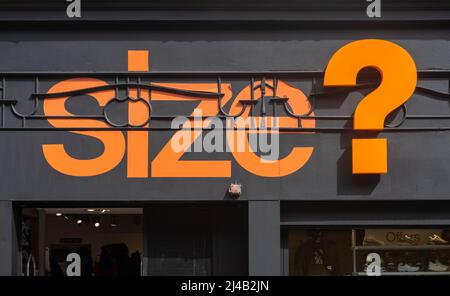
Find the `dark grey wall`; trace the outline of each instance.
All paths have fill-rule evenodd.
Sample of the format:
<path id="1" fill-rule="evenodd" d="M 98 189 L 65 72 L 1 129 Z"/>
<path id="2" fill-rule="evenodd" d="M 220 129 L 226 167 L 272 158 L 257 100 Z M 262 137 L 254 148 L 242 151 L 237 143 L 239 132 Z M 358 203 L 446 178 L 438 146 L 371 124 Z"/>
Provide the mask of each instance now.
<path id="1" fill-rule="evenodd" d="M 356 26 L 335 24 L 313 25 L 280 25 L 260 26 L 248 24 L 243 28 L 229 23 L 208 26 L 203 24 L 182 26 L 174 25 L 152 25 L 144 23 L 136 26 L 118 25 L 89 26 L 85 25 L 73 26 L 62 25 L 38 30 L 29 30 L 14 26 L 2 28 L 0 38 L 1 62 L 1 71 L 18 71 L 22 70 L 35 71 L 126 71 L 127 64 L 126 53 L 128 49 L 148 49 L 150 53 L 150 69 L 154 71 L 184 71 L 188 70 L 209 71 L 235 71 L 246 70 L 253 71 L 276 70 L 323 70 L 332 54 L 339 48 L 353 40 L 372 38 L 384 39 L 398 43 L 411 53 L 419 69 L 448 69 L 449 31 L 447 24 L 425 25 L 421 26 L 413 25 L 377 24 Z"/>
<path id="2" fill-rule="evenodd" d="M 389 226 L 410 226 L 414 225 L 420 227 L 443 225 L 450 225 L 450 206 L 448 201 L 410 201 L 406 202 L 400 201 L 347 201 L 313 202 L 309 201 L 305 202 L 290 201 L 288 202 L 281 202 L 281 225 L 288 225 L 311 226 L 317 227 L 322 226 L 330 227 L 339 226 Z"/>
<path id="3" fill-rule="evenodd" d="M 233 161 L 231 178 L 197 179 L 162 178 L 126 179 L 125 158 L 115 170 L 96 177 L 79 178 L 62 175 L 49 166 L 42 155 L 41 145 L 47 143 L 65 143 L 70 154 L 82 157 L 91 157 L 100 151 L 101 147 L 95 140 L 63 132 L 12 132 L 0 131 L 0 157 L 3 175 L 0 182 L 0 199 L 8 200 L 224 200 L 228 184 L 235 179 L 244 185 L 242 200 L 281 200 L 418 199 L 448 199 L 450 166 L 450 158 L 446 148 L 450 145 L 449 132 L 380 133 L 379 137 L 387 137 L 389 145 L 389 174 L 378 177 L 352 177 L 350 152 L 352 133 L 318 133 L 311 135 L 286 136 L 282 141 L 282 153 L 287 153 L 293 145 L 313 145 L 315 150 L 309 162 L 300 170 L 284 178 L 264 178 L 250 174 Z M 100 26 L 38 27 L 33 30 L 22 27 L 3 27 L 0 32 L 0 71 L 125 71 L 127 49 L 149 49 L 151 71 L 213 70 L 217 71 L 315 70 L 323 70 L 332 54 L 340 47 L 353 40 L 368 38 L 379 38 L 396 42 L 411 53 L 419 69 L 450 69 L 450 28 L 446 26 L 412 26 L 390 25 L 301 27 L 253 26 L 238 28 L 224 25 L 211 27 L 200 25 L 184 27 L 170 26 L 143 26 Z M 332 97 L 316 101 L 316 114 L 351 114 L 366 92 L 353 92 L 346 98 Z M 450 114 L 447 100 L 439 100 L 415 94 L 407 104 L 409 114 Z M 7 98 L 20 99 L 18 108 L 24 112 L 32 108 L 27 96 L 33 91 L 32 84 L 18 82 L 8 88 Z M 155 132 L 150 135 L 150 161 L 171 135 L 166 132 Z M 420 85 L 448 92 L 449 80 L 442 79 L 437 81 L 420 81 Z M 406 121 L 405 126 L 449 126 L 448 120 L 434 121 Z M 317 127 L 330 127 L 351 126 L 351 122 L 319 121 Z M 292 81 L 308 95 L 311 91 L 311 82 Z M 230 154 L 217 154 L 206 158 L 232 159 Z M 9 114 L 8 124 L 20 126 L 20 122 Z M 42 90 L 51 86 L 52 81 L 41 83 Z M 242 83 L 234 85 L 235 93 L 243 87 Z"/>

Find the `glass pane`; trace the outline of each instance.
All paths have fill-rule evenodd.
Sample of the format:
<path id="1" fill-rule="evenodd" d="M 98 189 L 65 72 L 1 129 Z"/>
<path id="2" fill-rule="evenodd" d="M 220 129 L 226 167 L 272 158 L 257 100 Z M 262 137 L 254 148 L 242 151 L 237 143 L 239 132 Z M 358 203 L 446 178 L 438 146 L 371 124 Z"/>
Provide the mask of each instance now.
<path id="1" fill-rule="evenodd" d="M 290 275 L 307 275 L 316 276 L 339 275 L 352 274 L 352 233 L 351 229 L 347 230 L 306 229 L 304 230 L 290 230 L 288 234 L 289 260 L 289 271 Z"/>

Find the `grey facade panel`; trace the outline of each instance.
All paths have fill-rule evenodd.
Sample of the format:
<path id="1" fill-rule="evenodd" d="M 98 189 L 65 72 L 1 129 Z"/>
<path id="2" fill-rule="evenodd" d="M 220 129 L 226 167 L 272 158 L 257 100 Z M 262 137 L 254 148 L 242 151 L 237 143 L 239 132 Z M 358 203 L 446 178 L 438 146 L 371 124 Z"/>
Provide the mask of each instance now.
<path id="1" fill-rule="evenodd" d="M 248 206 L 249 214 L 249 275 L 254 276 L 274 276 L 281 275 L 281 270 L 280 263 L 281 257 L 280 210 L 280 203 L 276 201 L 250 201 Z"/>
<path id="2" fill-rule="evenodd" d="M 290 226 L 327 226 L 329 227 L 340 226 L 414 226 L 423 227 L 441 225 L 450 225 L 450 204 L 446 201 L 372 201 L 344 201 L 298 202 L 281 202 L 281 225 Z"/>

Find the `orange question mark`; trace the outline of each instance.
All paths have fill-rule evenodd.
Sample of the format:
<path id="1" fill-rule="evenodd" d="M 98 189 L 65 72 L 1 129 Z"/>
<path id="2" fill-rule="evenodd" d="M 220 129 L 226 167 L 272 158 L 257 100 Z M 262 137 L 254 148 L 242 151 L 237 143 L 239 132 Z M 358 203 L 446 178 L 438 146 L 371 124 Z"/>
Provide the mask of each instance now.
<path id="1" fill-rule="evenodd" d="M 324 78 L 324 86 L 355 86 L 358 73 L 365 67 L 372 67 L 379 71 L 382 80 L 378 88 L 365 97 L 356 108 L 354 115 L 354 130 L 383 130 L 386 116 L 407 101 L 413 95 L 417 81 L 417 72 L 415 62 L 406 50 L 396 44 L 383 40 L 367 39 L 352 42 L 339 49 L 332 57 L 327 66 Z M 353 174 L 374 174 L 387 173 L 387 139 L 352 139 L 352 168 Z"/>

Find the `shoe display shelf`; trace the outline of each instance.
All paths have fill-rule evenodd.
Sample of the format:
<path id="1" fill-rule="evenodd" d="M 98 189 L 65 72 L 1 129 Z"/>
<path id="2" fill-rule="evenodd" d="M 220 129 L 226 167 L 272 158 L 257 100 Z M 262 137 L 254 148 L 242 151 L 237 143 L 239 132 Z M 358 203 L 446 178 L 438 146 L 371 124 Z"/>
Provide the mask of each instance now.
<path id="1" fill-rule="evenodd" d="M 353 235 L 352 243 L 353 257 L 353 275 L 363 276 L 367 276 L 367 272 L 362 272 L 357 270 L 357 252 L 369 252 L 371 251 L 375 252 L 380 251 L 437 251 L 450 250 L 450 245 L 413 245 L 409 244 L 401 245 L 355 245 L 355 236 Z M 442 275 L 450 275 L 450 271 L 410 271 L 406 272 L 396 271 L 384 271 L 386 272 L 381 272 L 381 276 L 418 276 L 427 275 L 431 276 Z"/>

